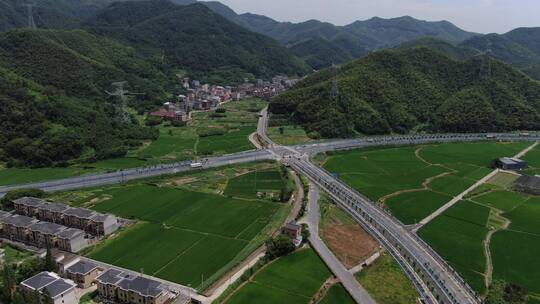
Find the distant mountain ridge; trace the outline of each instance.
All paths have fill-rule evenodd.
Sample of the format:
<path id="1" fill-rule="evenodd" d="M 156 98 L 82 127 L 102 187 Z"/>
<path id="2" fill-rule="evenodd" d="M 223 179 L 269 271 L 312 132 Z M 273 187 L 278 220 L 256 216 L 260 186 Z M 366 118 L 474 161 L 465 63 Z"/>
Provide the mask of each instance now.
<path id="1" fill-rule="evenodd" d="M 463 42 L 461 46 L 473 48 L 485 53 L 490 56 L 509 63 L 517 67 L 536 79 L 540 79 L 540 27 L 534 28 L 518 28 L 502 35 L 496 34 L 491 34 L 472 38 Z"/>
<path id="2" fill-rule="evenodd" d="M 85 28 L 98 35 L 108 37 L 132 47 L 145 57 L 165 62 L 170 68 L 185 70 L 194 77 L 205 77 L 215 83 L 222 83 L 231 80 L 241 82 L 246 77 L 270 78 L 278 74 L 295 75 L 302 75 L 310 71 L 308 66 L 298 59 L 284 47 L 271 38 L 250 31 L 230 21 L 201 4 L 195 4 L 184 6 L 175 5 L 166 0 L 117 2 L 100 11 L 85 23 Z"/>
<path id="3" fill-rule="evenodd" d="M 454 59 L 461 60 L 465 60 L 477 56 L 488 56 L 508 63 L 524 72 L 533 78 L 540 80 L 540 27 L 536 28 L 519 28 L 511 31 L 505 34 L 490 34 L 471 38 L 459 44 L 453 44 L 440 40 L 432 38 L 424 38 L 417 40 L 407 42 L 399 46 L 399 48 L 407 48 L 428 47 L 443 53 Z"/>
<path id="4" fill-rule="evenodd" d="M 364 21 L 357 21 L 345 26 L 336 26 L 330 23 L 313 20 L 309 20 L 301 23 L 279 22 L 265 16 L 250 13 L 238 14 L 224 4 L 215 1 L 209 2 L 199 1 L 215 12 L 240 25 L 252 31 L 272 37 L 288 47 L 298 56 L 304 59 L 316 69 L 329 66 L 333 63 L 341 63 L 367 54 L 372 51 L 395 46 L 405 42 L 425 37 L 437 38 L 454 43 L 459 43 L 478 34 L 465 31 L 446 21 L 431 22 L 419 20 L 409 16 L 387 19 L 375 17 Z M 176 4 L 183 5 L 199 2 L 195 0 L 173 0 Z M 327 57 L 329 49 L 337 50 L 337 56 L 333 58 Z M 343 61 L 334 61 L 341 58 Z"/>

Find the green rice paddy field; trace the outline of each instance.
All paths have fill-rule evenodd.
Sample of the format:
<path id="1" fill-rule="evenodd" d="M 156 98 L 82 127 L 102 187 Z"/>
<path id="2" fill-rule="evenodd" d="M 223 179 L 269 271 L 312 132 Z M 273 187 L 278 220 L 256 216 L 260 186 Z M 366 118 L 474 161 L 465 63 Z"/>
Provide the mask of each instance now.
<path id="1" fill-rule="evenodd" d="M 365 194 L 374 201 L 379 201 L 387 206 L 397 218 L 406 224 L 413 224 L 422 219 L 446 203 L 454 196 L 462 192 L 489 173 L 491 162 L 496 158 L 508 155 L 512 156 L 527 147 L 531 143 L 502 143 L 487 142 L 483 143 L 458 143 L 420 146 L 416 147 L 412 146 L 342 152 L 331 155 L 323 166 L 332 173 L 337 173 L 340 178 L 356 189 Z"/>
<path id="2" fill-rule="evenodd" d="M 224 192 L 224 195 L 245 198 L 255 198 L 258 192 L 271 192 L 273 193 L 278 192 L 282 189 L 284 182 L 278 170 L 267 170 L 265 171 L 256 171 L 238 176 L 234 178 L 230 179 Z"/>
<path id="3" fill-rule="evenodd" d="M 53 179 L 58 179 L 91 173 L 115 170 L 195 158 L 199 156 L 214 155 L 219 155 L 249 150 L 254 148 L 247 137 L 255 131 L 258 118 L 256 112 L 260 110 L 265 106 L 266 102 L 254 99 L 240 101 L 225 104 L 221 107 L 226 109 L 225 117 L 210 117 L 214 111 L 195 113 L 193 120 L 185 127 L 173 127 L 166 123 L 158 126 L 160 134 L 158 139 L 135 150 L 129 151 L 126 157 L 106 160 L 93 163 L 79 163 L 66 168 L 46 168 L 34 169 L 0 168 L 0 185 L 5 185 L 36 182 Z M 199 136 L 211 130 L 221 130 L 223 134 L 208 136 Z"/>
<path id="4" fill-rule="evenodd" d="M 139 223 L 126 229 L 118 235 L 105 241 L 87 255 L 101 261 L 138 271 L 142 269 L 146 273 L 175 282 L 196 287 L 202 286 L 203 282 L 218 272 L 239 254 L 272 220 L 278 211 L 285 206 L 267 201 L 242 199 L 169 187 L 146 184 L 129 184 L 125 186 L 115 186 L 96 191 L 87 200 L 92 202 L 92 208 L 98 211 L 111 213 L 126 218 L 139 219 Z"/>
<path id="5" fill-rule="evenodd" d="M 527 154 L 523 159 L 526 160 L 531 168 L 527 171 L 527 173 L 540 175 L 540 145 L 528 153 Z"/>
<path id="6" fill-rule="evenodd" d="M 485 292 L 483 272 L 484 274 L 486 263 L 484 252 L 483 242 L 488 232 L 487 223 L 490 212 L 489 208 L 466 201 L 461 201 L 418 231 L 419 236 L 423 238 L 430 246 L 449 262 L 474 289 L 480 292 Z"/>
<path id="7" fill-rule="evenodd" d="M 491 251 L 493 259 L 494 278 L 502 279 L 509 282 L 514 282 L 525 286 L 530 292 L 540 300 L 540 264 L 537 259 L 540 255 L 540 197 L 531 197 L 527 200 L 517 201 L 515 208 L 502 215 L 512 221 L 508 229 L 496 232 L 493 237 L 491 243 Z"/>
<path id="8" fill-rule="evenodd" d="M 418 294 L 414 286 L 393 258 L 384 252 L 375 263 L 358 273 L 357 278 L 360 283 L 379 304 L 391 304 L 416 303 L 416 299 L 418 298 Z"/>
<path id="9" fill-rule="evenodd" d="M 321 304 L 352 304 L 357 303 L 351 297 L 345 288 L 340 284 L 335 284 L 327 291 L 326 295 L 322 298 L 320 302 L 317 303 Z"/>
<path id="10" fill-rule="evenodd" d="M 236 304 L 253 303 L 255 298 L 258 304 L 270 304 L 293 303 L 297 304 L 308 303 L 325 281 L 329 278 L 331 274 L 324 263 L 312 249 L 305 249 L 278 259 L 257 273 L 251 280 L 232 296 L 227 303 L 232 304 Z"/>
<path id="11" fill-rule="evenodd" d="M 467 201 L 462 201 L 425 226 L 419 231 L 419 235 L 425 240 L 451 264 L 474 289 L 480 293 L 485 292 L 486 288 L 484 280 L 487 261 L 484 250 L 484 243 L 489 229 L 499 228 L 492 236 L 489 248 L 491 254 L 493 270 L 492 278 L 519 284 L 527 288 L 532 296 L 537 297 L 540 301 L 540 265 L 537 261 L 540 251 L 540 198 L 516 192 L 509 190 L 510 184 L 503 182 L 507 177 L 500 178 L 496 176 L 489 184 L 476 194 L 469 197 Z M 506 229 L 505 221 L 510 225 Z"/>

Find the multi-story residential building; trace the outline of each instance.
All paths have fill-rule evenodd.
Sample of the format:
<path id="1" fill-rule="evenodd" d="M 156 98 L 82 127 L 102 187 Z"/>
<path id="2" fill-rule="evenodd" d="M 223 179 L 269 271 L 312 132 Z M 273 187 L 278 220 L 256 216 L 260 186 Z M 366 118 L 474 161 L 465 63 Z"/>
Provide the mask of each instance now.
<path id="1" fill-rule="evenodd" d="M 46 203 L 48 204 L 43 204 L 39 207 L 38 214 L 37 218 L 41 219 L 41 220 L 50 222 L 59 223 L 64 223 L 64 212 L 70 208 L 68 205 L 60 203 Z"/>
<path id="2" fill-rule="evenodd" d="M 114 215 L 97 213 L 92 217 L 90 219 L 86 231 L 93 235 L 108 235 L 112 233 L 118 229 L 118 219 Z"/>
<path id="3" fill-rule="evenodd" d="M 25 197 L 17 200 L 19 203 L 15 204 L 14 207 L 16 213 L 27 216 L 32 217 L 37 217 L 39 211 L 39 207 L 45 202 L 41 199 L 29 197 Z"/>
<path id="4" fill-rule="evenodd" d="M 23 294 L 31 294 L 37 292 L 43 297 L 48 296 L 54 304 L 77 304 L 75 292 L 75 284 L 71 281 L 60 278 L 57 274 L 50 272 L 42 272 L 21 282 L 20 287 Z"/>
<path id="5" fill-rule="evenodd" d="M 90 244 L 88 240 L 84 231 L 78 229 L 72 228 L 67 228 L 57 234 L 57 248 L 64 251 L 76 253 L 85 248 L 89 246 Z"/>
<path id="6" fill-rule="evenodd" d="M 114 215 L 97 213 L 98 212 L 83 208 L 73 208 L 61 203 L 51 203 L 44 200 L 29 197 L 25 197 L 13 201 L 16 213 L 27 216 L 33 216 L 40 220 L 51 222 L 73 228 L 81 229 L 92 235 L 107 235 L 112 233 L 118 229 L 118 223 L 117 219 Z"/>
<path id="7" fill-rule="evenodd" d="M 138 304 L 142 303 L 147 304 L 162 304 L 171 299 L 171 294 L 167 292 L 160 282 L 138 276 L 134 276 L 114 269 L 109 269 L 96 279 L 98 292 L 101 297 L 114 301 L 123 303 Z"/>
<path id="8" fill-rule="evenodd" d="M 53 248 L 57 247 L 57 234 L 68 228 L 54 223 L 44 222 L 37 222 L 29 227 L 30 233 L 28 242 L 34 244 L 38 247 L 43 248 Z"/>
<path id="9" fill-rule="evenodd" d="M 2 219 L 0 224 L 1 228 L 0 229 L 5 236 L 11 240 L 15 240 L 27 243 L 31 239 L 32 231 L 28 228 L 39 221 L 30 217 L 19 215 L 12 215 Z"/>
<path id="10" fill-rule="evenodd" d="M 65 275 L 68 279 L 72 280 L 77 284 L 79 288 L 85 289 L 90 287 L 95 280 L 98 275 L 99 275 L 100 269 L 97 264 L 91 262 L 85 261 L 80 261 L 80 260 L 75 263 L 66 269 L 65 270 Z"/>
<path id="11" fill-rule="evenodd" d="M 90 244 L 84 231 L 78 229 L 70 228 L 50 222 L 42 222 L 36 219 L 21 215 L 3 214 L 0 215 L 0 236 L 4 237 L 11 240 L 20 242 L 42 248 L 58 248 L 65 251 L 73 252 L 77 252 L 86 247 Z"/>

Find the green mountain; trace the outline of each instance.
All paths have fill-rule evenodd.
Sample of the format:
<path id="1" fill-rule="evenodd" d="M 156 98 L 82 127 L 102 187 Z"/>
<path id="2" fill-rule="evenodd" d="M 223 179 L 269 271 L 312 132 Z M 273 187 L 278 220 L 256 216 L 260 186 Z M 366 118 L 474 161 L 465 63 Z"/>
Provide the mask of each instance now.
<path id="1" fill-rule="evenodd" d="M 143 140 L 155 138 L 158 134 L 153 130 L 134 123 L 125 123 L 114 118 L 117 110 L 113 104 L 116 100 L 108 96 L 104 90 L 111 90 L 111 82 L 129 81 L 129 88 L 145 94 L 131 99 L 132 105 L 139 107 L 153 100 L 161 100 L 164 89 L 162 85 L 167 83 L 164 74 L 141 58 L 133 50 L 106 38 L 96 36 L 81 30 L 66 31 L 50 30 L 13 30 L 0 35 L 0 160 L 15 166 L 50 166 L 75 159 L 92 160 L 125 155 L 128 147 L 141 144 Z"/>
<path id="2" fill-rule="evenodd" d="M 214 82 L 243 81 L 244 77 L 269 77 L 279 74 L 295 75 L 307 73 L 308 67 L 285 48 L 271 38 L 251 32 L 213 12 L 204 5 L 196 4 L 185 6 L 178 6 L 164 0 L 154 1 L 118 2 L 99 12 L 95 18 L 87 24 L 90 30 L 99 35 L 109 37 L 132 47 L 147 58 L 156 58 L 163 61 L 166 65 L 176 69 L 188 71 L 192 76 L 208 79 Z"/>
<path id="3" fill-rule="evenodd" d="M 479 50 L 463 46 L 456 45 L 445 41 L 434 38 L 421 38 L 413 41 L 406 42 L 398 46 L 397 48 L 404 49 L 425 48 L 429 48 L 435 50 L 448 56 L 453 59 L 458 60 L 466 60 L 471 58 L 482 54 Z"/>
<path id="4" fill-rule="evenodd" d="M 99 10 L 111 4 L 114 0 L 35 0 L 31 1 L 13 0 L 0 0 L 0 31 L 5 31 L 17 28 L 23 28 L 28 26 L 28 11 L 25 3 L 33 2 L 33 14 L 34 20 L 38 28 L 42 28 L 69 29 L 78 27 L 82 20 L 93 15 Z"/>
<path id="5" fill-rule="evenodd" d="M 311 39 L 292 46 L 289 49 L 297 56 L 304 59 L 307 64 L 317 70 L 327 67 L 333 63 L 340 63 L 350 61 L 354 59 L 352 55 L 329 41 L 322 39 Z"/>
<path id="6" fill-rule="evenodd" d="M 377 52 L 344 66 L 338 70 L 327 69 L 308 77 L 291 90 L 275 98 L 270 105 L 270 112 L 289 115 L 292 120 L 302 125 L 310 132 L 316 132 L 325 137 L 346 137 L 361 134 L 403 133 L 419 131 L 446 132 L 486 132 L 525 129 L 540 130 L 540 83 L 504 63 L 481 56 L 463 61 L 457 61 L 427 47 L 401 50 L 388 50 Z"/>
<path id="7" fill-rule="evenodd" d="M 511 64 L 517 67 L 536 79 L 540 79 L 540 28 L 519 28 L 502 35 L 492 34 L 472 38 L 462 43 L 462 46 L 477 49 L 493 57 Z"/>
<path id="8" fill-rule="evenodd" d="M 376 17 L 365 21 L 358 21 L 345 26 L 336 26 L 330 23 L 313 20 L 299 23 L 279 22 L 268 17 L 250 13 L 238 14 L 222 3 L 214 1 L 180 0 L 172 0 L 175 4 L 186 5 L 200 3 L 233 22 L 250 30 L 273 38 L 290 48 L 296 54 L 308 62 L 314 68 L 327 67 L 334 63 L 342 63 L 365 55 L 372 51 L 396 46 L 402 43 L 424 37 L 433 37 L 457 44 L 478 34 L 464 31 L 447 21 L 433 22 L 423 21 L 407 16 L 389 19 L 385 19 Z M 331 49 L 337 52 L 332 58 L 328 58 L 327 54 Z"/>

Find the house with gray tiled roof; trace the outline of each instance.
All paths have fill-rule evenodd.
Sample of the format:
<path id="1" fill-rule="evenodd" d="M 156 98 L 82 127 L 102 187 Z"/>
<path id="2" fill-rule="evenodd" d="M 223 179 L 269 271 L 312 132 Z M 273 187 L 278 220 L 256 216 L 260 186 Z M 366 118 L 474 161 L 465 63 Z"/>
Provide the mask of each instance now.
<path id="1" fill-rule="evenodd" d="M 100 269 L 97 264 L 87 261 L 82 261 L 80 260 L 75 263 L 67 268 L 66 267 L 65 273 L 66 277 L 72 280 L 81 288 L 85 289 L 90 287 L 93 282 L 94 282 L 100 271 Z"/>
<path id="2" fill-rule="evenodd" d="M 14 206 L 17 213 L 22 215 L 33 216 L 40 220 L 51 222 L 73 228 L 81 229 L 92 235 L 109 235 L 118 229 L 118 219 L 113 215 L 99 213 L 85 208 L 71 207 L 67 205 L 59 203 L 51 203 L 41 199 L 25 197 L 13 201 Z"/>
<path id="3" fill-rule="evenodd" d="M 36 217 L 40 206 L 44 204 L 46 202 L 43 200 L 38 198 L 28 197 L 22 197 L 24 198 L 20 198 L 13 201 L 16 213 L 27 216 L 32 217 Z"/>
<path id="4" fill-rule="evenodd" d="M 71 281 L 60 278 L 57 274 L 50 272 L 42 272 L 21 282 L 20 286 L 23 293 L 31 294 L 37 291 L 42 297 L 49 296 L 54 304 L 77 304 L 78 302 L 75 295 L 75 284 Z"/>
<path id="5" fill-rule="evenodd" d="M 72 228 L 68 228 L 62 231 L 57 234 L 57 247 L 61 250 L 75 253 L 89 246 L 89 242 L 86 238 L 85 232 L 79 229 Z"/>
<path id="6" fill-rule="evenodd" d="M 160 282 L 139 276 L 134 276 L 114 269 L 110 269 L 98 277 L 96 279 L 99 295 L 103 298 L 118 302 L 136 304 L 140 303 L 153 304 L 162 304 L 171 299 L 171 295 L 164 286 Z"/>
<path id="7" fill-rule="evenodd" d="M 48 203 L 40 206 L 38 212 L 38 218 L 42 220 L 56 223 L 63 224 L 64 211 L 68 210 L 70 208 L 68 205 L 60 203 Z"/>
<path id="8" fill-rule="evenodd" d="M 28 227 L 31 232 L 29 242 L 34 244 L 38 247 L 43 248 L 49 247 L 51 248 L 56 247 L 56 239 L 57 234 L 68 228 L 54 223 L 44 222 L 38 222 Z"/>
<path id="9" fill-rule="evenodd" d="M 24 242 L 28 242 L 30 238 L 31 232 L 28 228 L 39 221 L 35 219 L 30 217 L 19 215 L 12 215 L 2 219 L 0 224 L 1 228 L 0 229 L 3 235 L 10 239 Z"/>
<path id="10" fill-rule="evenodd" d="M 65 251 L 73 252 L 77 252 L 86 247 L 89 246 L 89 242 L 86 238 L 86 233 L 79 229 L 69 228 L 58 224 L 47 222 L 43 222 L 33 218 L 21 215 L 13 214 L 0 214 L 0 236 L 11 240 L 20 242 L 42 248 L 58 248 Z"/>

